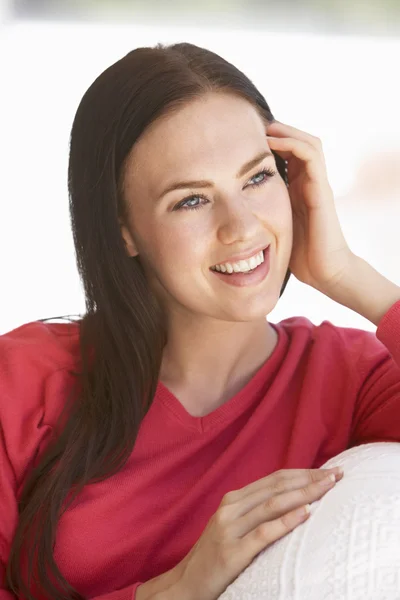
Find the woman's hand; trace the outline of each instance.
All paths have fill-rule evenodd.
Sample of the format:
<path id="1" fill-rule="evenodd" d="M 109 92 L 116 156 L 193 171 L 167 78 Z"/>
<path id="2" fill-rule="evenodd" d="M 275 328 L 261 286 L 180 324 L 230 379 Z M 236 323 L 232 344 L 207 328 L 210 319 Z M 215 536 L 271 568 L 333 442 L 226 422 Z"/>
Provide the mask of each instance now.
<path id="1" fill-rule="evenodd" d="M 219 507 L 208 523 L 199 539 L 183 560 L 174 567 L 175 585 L 170 588 L 171 597 L 177 600 L 216 600 L 261 551 L 296 528 L 308 518 L 304 505 L 321 499 L 335 485 L 335 481 L 326 481 L 329 475 L 336 474 L 336 481 L 343 477 L 336 467 L 332 469 L 293 469 L 277 471 L 238 490 L 233 490 L 224 496 Z"/>
<path id="2" fill-rule="evenodd" d="M 287 170 L 289 185 L 289 193 L 293 215 L 293 245 L 289 268 L 296 278 L 324 293 L 331 292 L 340 282 L 354 263 L 355 256 L 350 249 L 344 237 L 335 208 L 333 193 L 328 180 L 324 155 L 321 142 L 317 137 L 276 121 L 267 127 L 267 139 L 270 149 L 287 161 Z"/>

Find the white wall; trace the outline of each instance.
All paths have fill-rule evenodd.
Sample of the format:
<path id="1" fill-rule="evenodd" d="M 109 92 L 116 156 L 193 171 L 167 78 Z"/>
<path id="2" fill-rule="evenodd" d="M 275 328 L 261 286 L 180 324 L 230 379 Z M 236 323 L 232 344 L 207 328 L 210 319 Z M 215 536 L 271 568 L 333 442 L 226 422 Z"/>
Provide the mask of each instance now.
<path id="1" fill-rule="evenodd" d="M 350 247 L 387 277 L 400 284 L 400 249 L 399 236 L 400 214 L 400 120 L 398 114 L 400 95 L 396 74 L 392 71 L 400 55 L 400 39 L 347 38 L 260 32 L 148 27 L 135 26 L 21 22 L 5 24 L 0 31 L 0 71 L 2 90 L 0 97 L 0 258 L 1 272 L 0 333 L 39 318 L 84 312 L 84 298 L 76 267 L 68 214 L 67 171 L 69 133 L 79 101 L 93 80 L 106 68 L 135 47 L 163 42 L 189 41 L 216 51 L 246 72 L 264 94 L 277 119 L 322 138 L 331 184 L 335 193 L 339 216 Z M 327 318 L 336 324 L 375 330 L 373 325 L 355 313 L 333 302 L 293 279 L 269 319 L 274 322 L 290 316 L 305 315 L 317 324 Z M 357 173 L 364 163 L 364 172 Z"/>

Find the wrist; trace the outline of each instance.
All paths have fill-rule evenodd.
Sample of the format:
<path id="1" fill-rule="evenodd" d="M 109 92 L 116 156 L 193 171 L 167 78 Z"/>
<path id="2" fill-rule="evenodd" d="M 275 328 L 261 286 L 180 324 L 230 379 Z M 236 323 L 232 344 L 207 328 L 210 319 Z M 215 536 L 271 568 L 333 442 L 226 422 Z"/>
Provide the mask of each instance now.
<path id="1" fill-rule="evenodd" d="M 153 596 L 152 595 L 151 600 L 193 600 L 189 593 L 187 589 L 185 589 L 181 581 L 177 580 L 171 583 L 169 587 L 159 591 Z"/>
<path id="2" fill-rule="evenodd" d="M 135 600 L 191 600 L 184 589 L 176 570 L 172 569 L 144 583 L 137 588 Z"/>

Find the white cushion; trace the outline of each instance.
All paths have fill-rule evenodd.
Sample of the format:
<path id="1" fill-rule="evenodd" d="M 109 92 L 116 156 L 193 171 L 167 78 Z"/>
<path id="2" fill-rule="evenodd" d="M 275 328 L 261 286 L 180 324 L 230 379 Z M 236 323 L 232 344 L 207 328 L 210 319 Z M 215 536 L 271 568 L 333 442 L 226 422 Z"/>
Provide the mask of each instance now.
<path id="1" fill-rule="evenodd" d="M 258 554 L 251 563 L 227 588 L 218 600 L 400 600 L 400 443 L 382 442 L 362 445 L 345 451 L 329 460 L 320 468 L 344 467 L 344 477 L 318 501 L 311 504 L 311 514 L 308 520 Z"/>

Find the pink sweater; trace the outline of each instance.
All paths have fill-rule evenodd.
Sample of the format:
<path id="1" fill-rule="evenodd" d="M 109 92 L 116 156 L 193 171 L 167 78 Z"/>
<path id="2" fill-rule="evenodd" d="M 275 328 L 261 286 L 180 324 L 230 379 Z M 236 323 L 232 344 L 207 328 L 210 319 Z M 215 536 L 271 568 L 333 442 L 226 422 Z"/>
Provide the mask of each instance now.
<path id="1" fill-rule="evenodd" d="M 204 417 L 192 417 L 169 390 L 160 382 L 152 405 L 141 426 L 134 450 L 124 469 L 104 482 L 89 484 L 59 521 L 54 556 L 60 571 L 70 584 L 88 599 L 117 600 L 134 600 L 137 586 L 174 567 L 191 549 L 228 491 L 241 488 L 279 469 L 300 468 L 318 468 L 330 458 L 353 446 L 375 441 L 400 441 L 400 302 L 396 302 L 382 319 L 375 333 L 335 326 L 327 321 L 317 326 L 304 317 L 293 317 L 274 325 L 279 335 L 278 343 L 272 355 L 243 389 L 222 406 Z M 18 517 L 17 501 L 27 474 L 38 462 L 64 401 L 66 391 L 72 380 L 67 370 L 77 365 L 79 328 L 77 324 L 31 322 L 0 337 L 0 589 L 0 600 L 11 600 L 14 596 L 4 589 L 4 572 Z"/>

